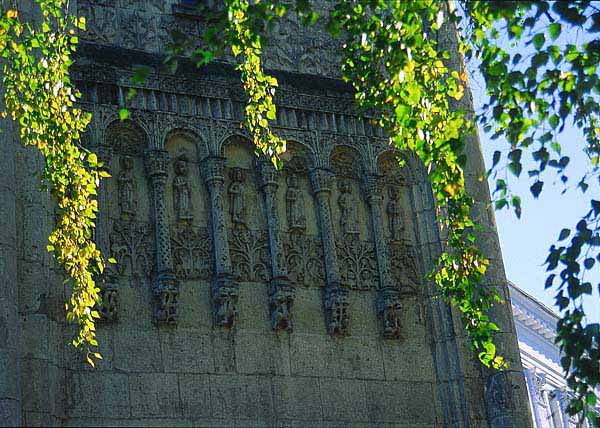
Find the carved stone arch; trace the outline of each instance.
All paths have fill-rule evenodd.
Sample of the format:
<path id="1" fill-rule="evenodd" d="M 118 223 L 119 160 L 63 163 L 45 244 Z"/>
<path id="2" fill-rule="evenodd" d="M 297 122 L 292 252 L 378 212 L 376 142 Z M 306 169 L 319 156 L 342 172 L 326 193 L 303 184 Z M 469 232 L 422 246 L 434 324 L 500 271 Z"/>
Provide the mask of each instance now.
<path id="1" fill-rule="evenodd" d="M 228 122 L 225 124 L 218 124 L 214 125 L 213 130 L 215 143 L 215 149 L 218 156 L 225 156 L 226 147 L 234 144 L 244 143 L 253 148 L 252 137 L 249 132 L 245 129 Z"/>
<path id="2" fill-rule="evenodd" d="M 189 127 L 172 127 L 166 130 L 162 139 L 164 148 L 168 148 L 169 142 L 175 139 L 180 138 L 194 146 L 196 152 L 194 162 L 199 162 L 207 156 L 209 155 L 209 151 L 206 137 L 199 130 L 188 126 Z"/>
<path id="3" fill-rule="evenodd" d="M 149 148 L 150 139 L 148 130 L 139 122 L 131 120 L 122 121 L 117 118 L 108 124 L 104 132 L 104 139 L 105 143 L 108 147 L 112 147 L 113 152 L 117 154 L 133 156 L 142 156 L 144 151 Z"/>
<path id="4" fill-rule="evenodd" d="M 284 165 L 284 169 L 299 175 L 306 176 L 308 175 L 309 171 L 317 165 L 316 156 L 313 148 L 309 145 L 296 140 L 288 140 L 286 143 L 286 152 L 281 155 Z"/>
<path id="5" fill-rule="evenodd" d="M 344 177 L 359 180 L 366 169 L 366 165 L 364 159 L 356 148 L 346 145 L 336 145 L 331 151 L 328 159 L 329 167 L 337 177 Z"/>
<path id="6" fill-rule="evenodd" d="M 415 162 L 410 153 L 403 153 L 395 149 L 387 149 L 377 155 L 376 167 L 376 171 L 383 176 L 387 184 L 393 184 L 401 186 L 406 186 L 413 182 L 412 177 L 412 167 L 415 163 Z M 400 161 L 404 161 L 404 166 L 400 166 Z M 419 162 L 418 157 L 415 161 Z"/>

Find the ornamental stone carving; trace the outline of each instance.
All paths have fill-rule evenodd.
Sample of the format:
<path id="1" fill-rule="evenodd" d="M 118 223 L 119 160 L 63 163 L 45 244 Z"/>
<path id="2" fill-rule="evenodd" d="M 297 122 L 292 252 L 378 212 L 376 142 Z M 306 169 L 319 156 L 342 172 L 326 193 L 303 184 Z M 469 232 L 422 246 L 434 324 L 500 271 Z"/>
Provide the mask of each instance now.
<path id="1" fill-rule="evenodd" d="M 213 261 L 212 242 L 209 230 L 205 228 L 194 228 L 187 226 L 178 228 L 174 232 L 172 239 L 173 257 L 175 272 L 178 278 L 187 279 L 208 279 L 212 277 L 214 259 Z"/>
<path id="2" fill-rule="evenodd" d="M 291 281 L 295 284 L 302 285 L 308 287 L 321 287 L 325 285 L 325 278 L 323 256 L 322 248 L 318 237 L 296 234 L 290 234 L 285 243 L 286 266 L 290 276 Z"/>
<path id="3" fill-rule="evenodd" d="M 340 194 L 338 198 L 338 202 L 340 213 L 340 229 L 343 236 L 352 239 L 358 239 L 359 235 L 359 231 L 358 204 L 352 193 L 352 184 L 347 180 L 341 180 L 338 184 Z"/>
<path id="4" fill-rule="evenodd" d="M 348 285 L 352 289 L 377 289 L 377 277 L 378 275 L 376 262 L 374 245 L 372 243 L 349 239 L 337 240 L 337 253 L 340 266 L 341 277 L 343 283 Z"/>
<path id="5" fill-rule="evenodd" d="M 179 312 L 178 296 L 179 292 L 179 285 L 174 272 L 172 258 L 171 237 L 165 199 L 165 188 L 167 176 L 167 167 L 169 160 L 169 153 L 165 150 L 150 150 L 145 153 L 145 165 L 147 174 L 150 180 L 153 204 L 156 253 L 157 273 L 153 289 L 156 307 L 154 314 L 154 323 L 172 325 L 176 324 Z"/>
<path id="6" fill-rule="evenodd" d="M 327 288 L 325 300 L 326 318 L 328 333 L 334 337 L 345 336 L 347 333 L 349 322 L 348 310 L 349 304 L 349 291 L 347 288 L 337 287 Z"/>
<path id="7" fill-rule="evenodd" d="M 276 331 L 283 331 L 292 332 L 293 328 L 292 319 L 292 312 L 295 296 L 295 288 L 285 279 L 273 279 L 270 284 L 269 289 L 269 300 L 271 319 L 271 328 Z"/>
<path id="8" fill-rule="evenodd" d="M 377 298 L 377 310 L 379 315 L 382 320 L 383 328 L 383 337 L 387 339 L 397 339 L 400 335 L 401 330 L 400 319 L 400 312 L 402 308 L 400 301 L 399 291 L 397 289 L 387 288 L 380 291 Z"/>
<path id="9" fill-rule="evenodd" d="M 178 222 L 191 223 L 193 219 L 193 210 L 191 192 L 191 187 L 188 174 L 188 160 L 187 156 L 184 152 L 174 161 L 174 168 L 175 176 L 173 180 L 173 198 L 174 210 Z"/>
<path id="10" fill-rule="evenodd" d="M 400 241 L 402 238 L 402 233 L 404 229 L 403 212 L 401 205 L 399 193 L 397 187 L 389 187 L 389 199 L 386 208 L 388 219 L 388 227 L 390 236 L 392 241 Z"/>
<path id="11" fill-rule="evenodd" d="M 102 322 L 115 322 L 118 318 L 118 288 L 111 282 L 107 282 L 102 280 L 97 282 L 97 285 L 100 291 L 101 302 L 95 308 L 100 316 L 99 320 Z"/>
<path id="12" fill-rule="evenodd" d="M 230 205 L 229 205 L 232 224 L 234 228 L 241 228 L 247 226 L 246 219 L 245 185 L 246 176 L 244 171 L 240 168 L 232 168 L 230 171 L 230 178 L 231 182 L 228 189 Z"/>
<path id="13" fill-rule="evenodd" d="M 149 277 L 153 269 L 153 262 L 151 238 L 150 239 L 151 231 L 147 224 L 130 221 L 118 220 L 113 223 L 113 231 L 110 235 L 110 247 L 112 256 L 116 261 L 115 265 L 110 264 L 109 268 L 114 268 L 118 275 L 129 275 L 134 279 Z"/>
<path id="14" fill-rule="evenodd" d="M 294 232 L 303 233 L 306 228 L 306 220 L 303 194 L 298 184 L 298 176 L 292 173 L 287 176 L 286 205 L 288 228 L 289 232 Z"/>
<path id="15" fill-rule="evenodd" d="M 230 251 L 234 276 L 237 281 L 248 282 L 266 282 L 269 278 L 269 247 L 266 233 L 240 229 L 231 231 Z"/>
<path id="16" fill-rule="evenodd" d="M 211 289 L 212 299 L 213 305 L 214 323 L 217 326 L 231 328 L 234 324 L 237 314 L 237 303 L 239 290 L 238 286 L 230 276 L 226 274 L 222 274 L 213 281 Z"/>
<path id="17" fill-rule="evenodd" d="M 135 217 L 137 212 L 137 186 L 134 174 L 134 162 L 132 157 L 128 156 L 122 156 L 120 160 L 120 171 L 118 177 L 118 184 L 119 202 L 121 217 L 126 219 Z"/>

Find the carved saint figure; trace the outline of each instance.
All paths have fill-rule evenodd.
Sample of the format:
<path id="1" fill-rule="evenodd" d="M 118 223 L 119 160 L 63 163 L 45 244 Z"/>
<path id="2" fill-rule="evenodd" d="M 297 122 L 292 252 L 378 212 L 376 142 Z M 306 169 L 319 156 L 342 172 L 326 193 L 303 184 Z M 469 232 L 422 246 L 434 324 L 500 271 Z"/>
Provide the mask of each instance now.
<path id="1" fill-rule="evenodd" d="M 400 197 L 397 188 L 393 187 L 389 187 L 389 200 L 386 209 L 388 216 L 388 226 L 392 241 L 400 241 L 402 232 L 403 231 L 402 210 L 400 202 Z"/>
<path id="2" fill-rule="evenodd" d="M 182 154 L 176 159 L 174 164 L 175 176 L 173 180 L 174 208 L 178 222 L 191 222 L 193 218 L 192 210 L 191 187 L 188 174 L 188 159 L 186 155 Z"/>
<path id="3" fill-rule="evenodd" d="M 339 184 L 340 195 L 338 199 L 338 203 L 340 211 L 340 224 L 342 233 L 344 237 L 353 237 L 358 238 L 359 233 L 358 226 L 358 204 L 355 200 L 352 194 L 352 188 L 350 182 L 346 180 L 342 180 Z"/>
<path id="4" fill-rule="evenodd" d="M 118 180 L 119 202 L 122 216 L 126 218 L 131 217 L 135 217 L 137 209 L 137 191 L 133 168 L 133 159 L 129 156 L 122 156 L 120 162 L 120 170 Z"/>
<path id="5" fill-rule="evenodd" d="M 290 231 L 303 231 L 306 227 L 306 221 L 304 209 L 304 199 L 301 190 L 299 189 L 297 176 L 294 174 L 290 174 L 287 178 L 287 183 L 286 200 L 287 210 L 288 226 Z"/>
<path id="6" fill-rule="evenodd" d="M 215 321 L 216 326 L 232 327 L 237 314 L 236 305 L 238 295 L 237 294 L 237 288 L 230 286 L 222 286 L 214 288 L 213 292 L 213 306 Z"/>
<path id="7" fill-rule="evenodd" d="M 378 298 L 377 304 L 379 312 L 383 322 L 383 337 L 389 339 L 394 338 L 398 338 L 400 334 L 400 312 L 402 307 L 400 303 L 398 294 L 396 290 L 382 290 Z"/>
<path id="8" fill-rule="evenodd" d="M 231 183 L 228 190 L 230 197 L 230 211 L 233 227 L 239 227 L 246 226 L 245 209 L 246 211 L 245 203 L 244 190 L 245 176 L 244 171 L 240 168 L 233 168 L 230 172 Z"/>

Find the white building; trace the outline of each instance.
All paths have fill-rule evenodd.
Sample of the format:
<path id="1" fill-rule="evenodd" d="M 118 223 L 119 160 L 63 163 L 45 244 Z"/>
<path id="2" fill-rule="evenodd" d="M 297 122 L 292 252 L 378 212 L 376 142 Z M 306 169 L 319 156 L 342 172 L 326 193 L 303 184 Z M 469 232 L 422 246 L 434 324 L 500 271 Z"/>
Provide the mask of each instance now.
<path id="1" fill-rule="evenodd" d="M 568 393 L 560 361 L 560 347 L 554 343 L 556 324 L 559 318 L 556 313 L 519 288 L 514 284 L 509 282 L 513 316 L 515 321 L 521 357 L 524 369 L 535 428 L 567 428 L 576 427 L 576 419 L 568 416 L 565 412 L 568 401 Z M 584 422 L 583 427 L 587 428 L 588 424 Z"/>

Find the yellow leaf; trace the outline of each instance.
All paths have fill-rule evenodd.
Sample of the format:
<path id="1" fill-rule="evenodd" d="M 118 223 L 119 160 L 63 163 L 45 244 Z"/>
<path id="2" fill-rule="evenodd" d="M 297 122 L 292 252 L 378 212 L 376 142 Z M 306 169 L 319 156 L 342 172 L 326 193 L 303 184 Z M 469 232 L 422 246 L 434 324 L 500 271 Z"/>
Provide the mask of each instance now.
<path id="1" fill-rule="evenodd" d="M 17 10 L 9 9 L 7 12 L 7 17 L 10 19 L 19 17 L 18 16 L 18 12 Z"/>

